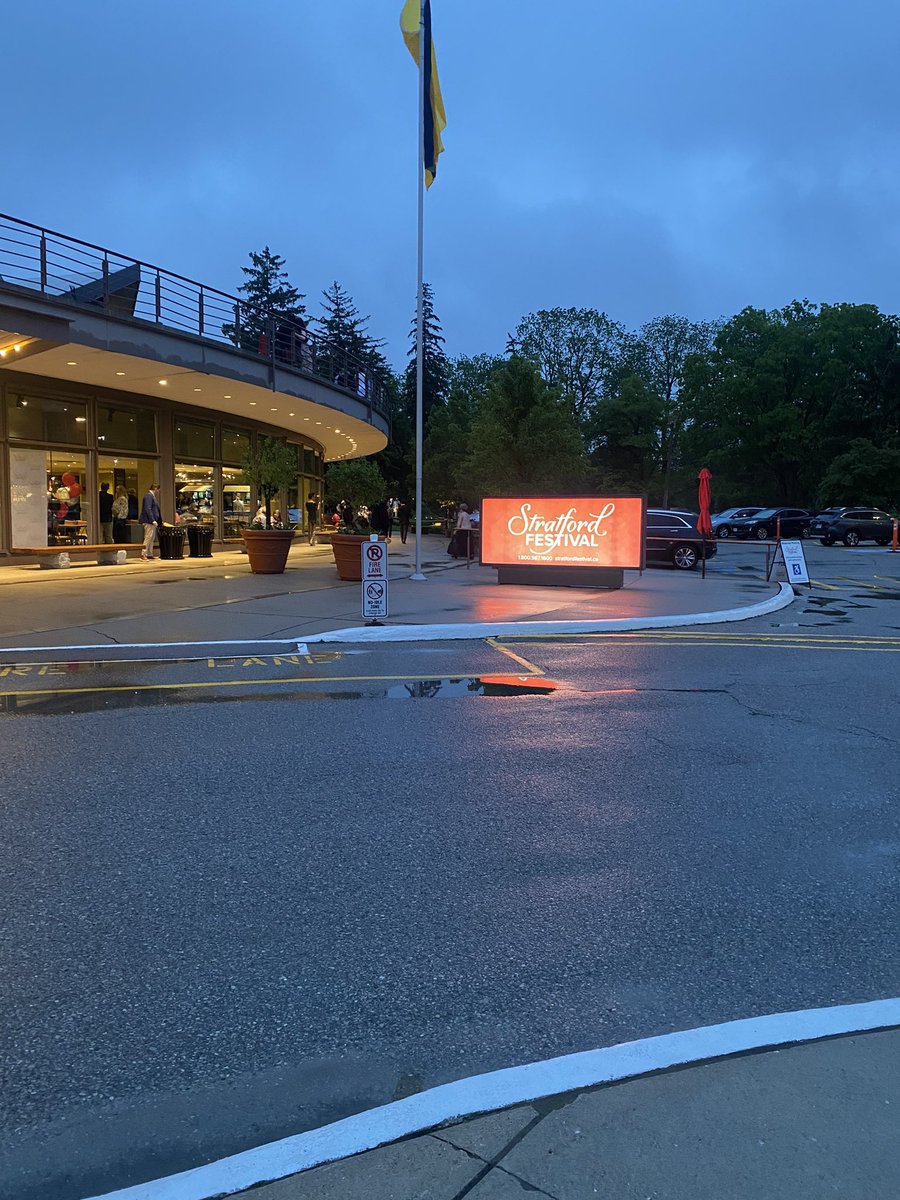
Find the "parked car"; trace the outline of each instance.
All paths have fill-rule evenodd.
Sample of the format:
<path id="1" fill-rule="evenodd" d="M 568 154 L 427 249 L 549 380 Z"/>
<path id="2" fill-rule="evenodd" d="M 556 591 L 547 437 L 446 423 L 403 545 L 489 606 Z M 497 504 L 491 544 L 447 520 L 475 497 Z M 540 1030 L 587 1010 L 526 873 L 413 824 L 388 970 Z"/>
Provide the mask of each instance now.
<path id="1" fill-rule="evenodd" d="M 645 547 L 647 565 L 671 565 L 680 570 L 693 570 L 701 560 L 704 540 L 697 531 L 697 515 L 669 510 L 648 510 Z M 705 558 L 710 559 L 718 552 L 714 538 L 706 538 Z"/>
<path id="2" fill-rule="evenodd" d="M 810 527 L 812 536 L 819 537 L 823 545 L 830 545 L 839 540 L 843 541 L 846 546 L 857 546 L 860 541 L 871 540 L 882 546 L 888 544 L 892 536 L 892 517 L 882 510 L 860 507 L 840 507 L 827 509 L 817 515 Z"/>
<path id="3" fill-rule="evenodd" d="M 812 516 L 808 511 L 796 508 L 782 507 L 761 510 L 750 517 L 731 520 L 731 529 L 734 536 L 745 539 L 751 537 L 761 540 L 770 540 L 776 537 L 779 520 L 781 536 L 787 538 L 809 538 Z"/>
<path id="4" fill-rule="evenodd" d="M 751 517 L 764 510 L 760 507 L 756 507 L 730 508 L 711 516 L 711 521 L 714 535 L 719 538 L 726 539 L 732 535 L 732 520 Z"/>

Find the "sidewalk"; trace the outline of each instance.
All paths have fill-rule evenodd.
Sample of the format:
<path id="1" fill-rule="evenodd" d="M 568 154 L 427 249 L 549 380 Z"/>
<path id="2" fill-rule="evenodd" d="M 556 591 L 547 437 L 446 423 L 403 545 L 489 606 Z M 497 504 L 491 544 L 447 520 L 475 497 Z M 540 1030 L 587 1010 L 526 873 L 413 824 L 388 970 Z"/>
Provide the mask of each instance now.
<path id="1" fill-rule="evenodd" d="M 900 1194 L 900 1033 L 897 1029 L 844 1037 L 705 1063 L 536 1102 L 441 1129 L 241 1193 L 246 1200 L 488 1200 L 524 1200 L 530 1196 L 566 1200 L 825 1200 L 887 1200 Z"/>
<path id="2" fill-rule="evenodd" d="M 115 567 L 81 566 L 52 571 L 14 563 L 0 566 L 0 647 L 49 646 L 302 639 L 326 631 L 360 627 L 360 584 L 339 582 L 329 546 L 294 546 L 284 575 L 252 575 L 245 556 L 235 549 L 216 553 L 214 558 L 129 563 Z M 705 580 L 697 573 L 653 568 L 642 575 L 627 571 L 625 588 L 615 591 L 498 585 L 493 569 L 448 560 L 443 539 L 425 539 L 423 559 L 427 582 L 413 582 L 408 578 L 414 565 L 414 545 L 401 546 L 395 538 L 389 549 L 391 626 L 536 621 L 590 621 L 670 616 L 747 608 L 777 594 L 778 586 L 761 581 L 755 571 L 723 570 L 719 563 L 711 564 Z"/>

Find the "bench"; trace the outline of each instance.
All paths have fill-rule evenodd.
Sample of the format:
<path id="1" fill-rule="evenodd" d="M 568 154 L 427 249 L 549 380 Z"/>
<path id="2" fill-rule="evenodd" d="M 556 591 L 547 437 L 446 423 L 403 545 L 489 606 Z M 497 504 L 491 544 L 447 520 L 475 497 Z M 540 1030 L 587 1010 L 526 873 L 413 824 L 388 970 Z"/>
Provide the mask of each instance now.
<path id="1" fill-rule="evenodd" d="M 16 547 L 11 550 L 11 554 L 38 558 L 40 568 L 66 568 L 72 566 L 71 559 L 73 555 L 81 556 L 86 554 L 96 556 L 97 565 L 119 565 L 126 562 L 128 554 L 142 551 L 142 543 L 104 543 L 102 544 L 85 544 L 59 545 L 36 547 Z"/>

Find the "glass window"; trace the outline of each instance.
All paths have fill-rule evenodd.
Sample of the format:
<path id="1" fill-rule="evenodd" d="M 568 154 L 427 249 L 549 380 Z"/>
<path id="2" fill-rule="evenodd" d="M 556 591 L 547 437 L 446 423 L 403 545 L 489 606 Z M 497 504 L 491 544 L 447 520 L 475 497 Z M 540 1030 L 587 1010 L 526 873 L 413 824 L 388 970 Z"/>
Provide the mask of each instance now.
<path id="1" fill-rule="evenodd" d="M 240 537 L 242 529 L 248 527 L 254 518 L 256 510 L 251 493 L 251 487 L 243 471 L 225 466 L 222 470 L 222 485 L 224 528 L 225 539 Z"/>
<path id="2" fill-rule="evenodd" d="M 213 423 L 188 421 L 176 419 L 174 434 L 174 454 L 188 458 L 214 458 L 214 440 L 215 428 Z"/>
<path id="3" fill-rule="evenodd" d="M 97 437 L 98 447 L 102 449 L 117 449 L 149 452 L 154 454 L 157 448 L 155 417 L 152 412 L 137 409 L 133 410 L 116 408 L 105 404 L 98 404 L 97 415 Z"/>
<path id="4" fill-rule="evenodd" d="M 140 509 L 143 497 L 154 483 L 159 481 L 159 467 L 157 459 L 146 459 L 101 455 L 98 459 L 98 489 L 106 482 L 113 497 L 113 541 L 117 543 L 141 543 L 143 534 L 139 521 Z M 101 541 L 104 532 L 101 528 Z"/>
<path id="5" fill-rule="evenodd" d="M 49 452 L 47 456 L 47 482 L 48 544 L 73 544 L 89 542 L 91 498 L 86 489 L 86 469 L 85 454 Z"/>
<path id="6" fill-rule="evenodd" d="M 9 392 L 7 403 L 9 438 L 83 445 L 87 445 L 87 413 L 86 404 L 65 399 L 55 399 Z"/>
<path id="7" fill-rule="evenodd" d="M 175 504 L 177 521 L 184 524 L 200 524 L 215 527 L 215 467 L 184 463 L 175 463 Z"/>
<path id="8" fill-rule="evenodd" d="M 222 461 L 228 463 L 239 465 L 250 451 L 250 437 L 249 433 L 223 427 L 222 434 Z"/>
<path id="9" fill-rule="evenodd" d="M 304 457 L 303 468 L 303 473 L 310 475 L 318 475 L 318 456 L 311 448 L 304 448 L 303 459 Z"/>

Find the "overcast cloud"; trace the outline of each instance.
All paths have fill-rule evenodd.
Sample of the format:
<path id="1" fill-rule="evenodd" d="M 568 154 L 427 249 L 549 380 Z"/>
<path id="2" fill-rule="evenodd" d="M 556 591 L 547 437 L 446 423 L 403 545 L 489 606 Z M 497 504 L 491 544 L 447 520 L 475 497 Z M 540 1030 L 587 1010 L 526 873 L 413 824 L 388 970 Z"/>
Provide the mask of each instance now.
<path id="1" fill-rule="evenodd" d="M 898 311 L 899 74 L 900 10 L 895 0 L 618 0 L 432 0 L 435 38 L 449 122 L 437 182 L 427 196 L 427 269 L 451 354 L 500 351 L 521 314 L 541 307 L 594 305 L 631 327 L 667 311 L 702 318 L 731 314 L 748 304 L 775 308 L 795 298 L 873 303 Z M 349 290 L 400 363 L 414 306 L 416 73 L 399 34 L 399 0 L 33 0 L 5 17 L 3 211 L 234 291 L 249 250 L 268 244 L 282 256 L 314 311 L 320 290 L 337 277 Z"/>

